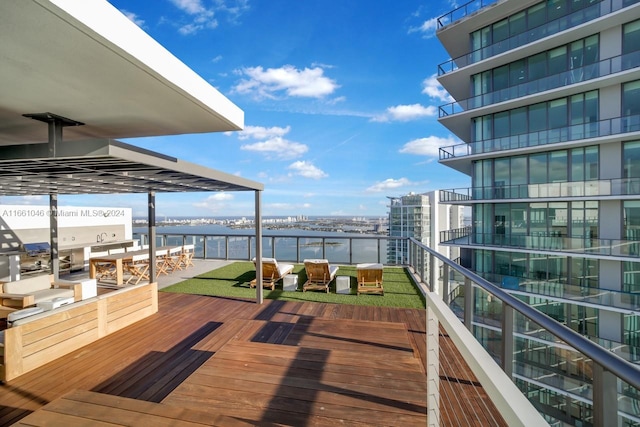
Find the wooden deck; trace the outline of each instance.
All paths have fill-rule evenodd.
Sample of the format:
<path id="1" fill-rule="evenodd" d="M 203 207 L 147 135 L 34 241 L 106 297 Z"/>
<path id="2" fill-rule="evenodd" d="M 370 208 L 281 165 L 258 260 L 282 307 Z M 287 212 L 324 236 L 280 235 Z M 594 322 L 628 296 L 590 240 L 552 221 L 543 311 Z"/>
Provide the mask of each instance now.
<path id="1" fill-rule="evenodd" d="M 348 425 L 421 426 L 426 424 L 426 375 L 425 310 L 416 310 L 298 302 L 266 301 L 263 306 L 247 301 L 160 292 L 157 314 L 0 386 L 0 425 L 111 425 L 286 425 L 305 426 Z M 446 335 L 441 334 L 440 412 L 443 425 L 506 425 Z"/>

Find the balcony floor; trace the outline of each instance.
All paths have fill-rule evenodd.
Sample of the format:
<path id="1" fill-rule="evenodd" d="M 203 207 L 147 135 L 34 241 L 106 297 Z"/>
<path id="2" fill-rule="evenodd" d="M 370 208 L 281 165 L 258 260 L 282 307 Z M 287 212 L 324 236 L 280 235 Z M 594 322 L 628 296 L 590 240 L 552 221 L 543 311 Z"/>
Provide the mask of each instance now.
<path id="1" fill-rule="evenodd" d="M 427 395 L 425 325 L 425 310 L 295 302 L 267 301 L 262 306 L 249 301 L 160 292 L 157 314 L 0 386 L 0 426 L 22 421 L 27 425 L 93 425 L 99 421 L 116 423 L 127 418 L 130 425 L 386 425 L 425 425 Z M 506 425 L 448 337 L 440 332 L 440 408 L 442 425 Z"/>

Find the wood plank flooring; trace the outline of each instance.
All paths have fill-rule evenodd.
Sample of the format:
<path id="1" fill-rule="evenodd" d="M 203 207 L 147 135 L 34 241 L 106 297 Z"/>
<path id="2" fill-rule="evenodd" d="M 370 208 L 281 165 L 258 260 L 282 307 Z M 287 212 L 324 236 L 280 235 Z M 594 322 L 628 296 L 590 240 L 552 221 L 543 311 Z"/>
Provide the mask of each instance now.
<path id="1" fill-rule="evenodd" d="M 192 418 L 180 418 L 186 422 L 203 422 L 208 425 L 404 425 L 426 425 L 426 375 L 425 310 L 418 310 L 297 302 L 267 301 L 262 306 L 249 301 L 160 292 L 159 313 L 6 384 L 0 385 L 0 426 L 39 417 L 45 412 L 54 417 L 63 410 L 50 408 L 76 408 L 92 419 L 71 413 L 75 425 L 100 425 L 97 421 L 114 424 L 106 408 L 117 398 L 135 413 L 121 417 L 141 421 L 127 425 L 146 425 L 144 415 L 170 414 L 168 420 L 180 411 L 192 414 Z M 446 335 L 441 334 L 441 415 L 444 425 L 506 425 Z M 98 393 L 108 394 L 102 402 Z M 33 413 L 52 401 L 51 406 Z M 144 402 L 141 410 L 135 402 Z M 70 404 L 74 399 L 85 403 Z M 95 416 L 104 413 L 106 420 Z"/>

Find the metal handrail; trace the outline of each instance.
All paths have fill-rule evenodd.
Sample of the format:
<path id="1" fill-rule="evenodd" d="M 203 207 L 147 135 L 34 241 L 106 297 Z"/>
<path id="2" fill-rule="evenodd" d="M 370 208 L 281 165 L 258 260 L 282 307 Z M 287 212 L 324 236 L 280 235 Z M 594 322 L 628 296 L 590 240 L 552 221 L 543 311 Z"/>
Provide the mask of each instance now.
<path id="1" fill-rule="evenodd" d="M 497 298 L 509 307 L 516 311 L 535 323 L 600 366 L 604 372 L 610 372 L 633 387 L 640 389 L 640 368 L 617 355 L 592 342 L 588 339 L 533 307 L 527 304 L 478 275 L 457 264 L 413 238 L 409 238 L 410 242 L 418 249 L 425 252 L 430 257 L 436 258 L 447 266 L 460 274 L 467 280 Z M 602 385 L 595 384 L 599 379 L 594 375 L 594 390 Z M 594 401 L 594 411 L 604 411 L 604 408 L 597 408 Z M 467 317 L 471 323 L 471 316 L 465 313 L 465 324 Z M 432 283 L 429 290 L 434 291 L 434 287 Z M 501 340 L 505 341 L 504 333 Z"/>

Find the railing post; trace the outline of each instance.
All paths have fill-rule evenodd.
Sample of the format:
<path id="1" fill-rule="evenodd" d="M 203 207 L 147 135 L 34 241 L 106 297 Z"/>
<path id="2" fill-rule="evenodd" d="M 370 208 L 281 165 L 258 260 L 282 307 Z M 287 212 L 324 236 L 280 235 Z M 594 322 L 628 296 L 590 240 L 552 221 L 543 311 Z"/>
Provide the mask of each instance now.
<path id="1" fill-rule="evenodd" d="M 607 425 L 618 425 L 618 407 L 617 378 L 614 374 L 607 370 L 598 363 L 592 362 L 593 366 L 593 424 L 596 427 L 604 427 Z"/>
<path id="2" fill-rule="evenodd" d="M 203 243 L 203 259 L 207 260 L 207 236 L 205 235 L 204 234 L 202 239 Z"/>
<path id="3" fill-rule="evenodd" d="M 348 239 L 349 243 L 349 264 L 352 265 L 353 263 L 353 239 L 351 238 Z"/>
<path id="4" fill-rule="evenodd" d="M 321 240 L 322 242 L 322 258 L 325 259 L 326 259 L 326 240 L 323 236 Z"/>
<path id="5" fill-rule="evenodd" d="M 514 316 L 515 312 L 512 307 L 502 302 L 502 368 L 505 373 L 511 380 L 513 372 L 514 337 Z"/>
<path id="6" fill-rule="evenodd" d="M 449 268 L 448 264 L 444 263 L 443 266 L 442 292 L 441 298 L 447 305 L 450 303 L 449 298 Z"/>
<path id="7" fill-rule="evenodd" d="M 426 347 L 427 353 L 426 357 L 427 379 L 427 425 L 436 427 L 440 425 L 440 397 L 439 393 L 440 375 L 440 370 L 439 355 L 440 351 L 439 344 L 439 322 L 436 313 L 427 302 L 426 313 Z"/>
<path id="8" fill-rule="evenodd" d="M 229 236 L 225 236 L 225 260 L 229 260 Z"/>
<path id="9" fill-rule="evenodd" d="M 381 240 L 379 237 L 377 240 L 377 247 L 378 263 L 382 263 L 381 252 Z M 385 260 L 384 264 L 388 263 Z"/>
<path id="10" fill-rule="evenodd" d="M 300 260 L 300 237 L 296 237 L 296 262 L 298 263 L 302 262 Z"/>
<path id="11" fill-rule="evenodd" d="M 472 327 L 473 316 L 474 298 L 474 291 L 472 282 L 470 278 L 466 277 L 464 279 L 465 298 L 464 296 L 464 323 L 469 331 L 473 332 Z"/>
<path id="12" fill-rule="evenodd" d="M 437 275 L 435 266 L 436 262 L 436 258 L 433 254 L 429 254 L 429 262 L 428 266 L 429 270 L 429 280 L 430 284 L 429 288 L 431 292 L 439 293 L 438 292 L 438 290 L 436 277 Z"/>

